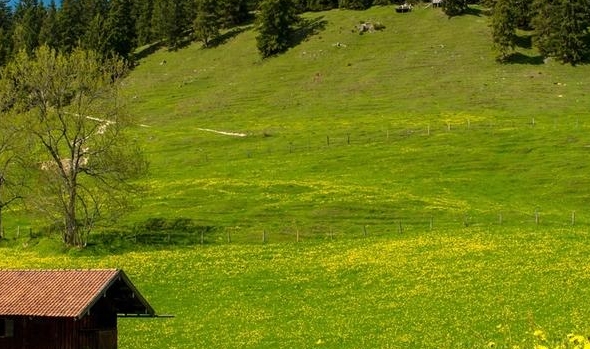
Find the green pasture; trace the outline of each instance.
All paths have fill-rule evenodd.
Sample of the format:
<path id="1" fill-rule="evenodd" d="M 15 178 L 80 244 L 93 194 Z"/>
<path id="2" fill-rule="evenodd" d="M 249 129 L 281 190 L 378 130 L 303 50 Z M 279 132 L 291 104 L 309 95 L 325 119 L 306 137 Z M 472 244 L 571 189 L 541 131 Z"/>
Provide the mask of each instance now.
<path id="1" fill-rule="evenodd" d="M 419 7 L 412 13 L 399 15 L 390 7 L 377 7 L 367 11 L 331 11 L 304 15 L 315 32 L 285 54 L 263 61 L 257 54 L 251 26 L 227 34 L 226 43 L 208 50 L 195 44 L 176 52 L 159 51 L 142 60 L 125 83 L 130 109 L 141 120 L 137 135 L 144 140 L 151 162 L 150 194 L 141 202 L 142 207 L 129 218 L 131 222 L 150 217 L 191 217 L 202 224 L 257 238 L 266 230 L 275 235 L 300 230 L 301 234 L 332 230 L 336 233 L 360 233 L 365 225 L 374 233 L 399 231 L 399 224 L 420 231 L 431 224 L 460 227 L 466 224 L 501 224 L 532 227 L 536 211 L 545 225 L 568 225 L 575 210 L 577 224 L 590 224 L 588 208 L 588 121 L 590 66 L 571 67 L 551 62 L 544 64 L 533 49 L 519 48 L 519 63 L 501 65 L 494 62 L 487 17 L 478 8 L 465 16 L 449 19 L 436 9 Z M 386 30 L 359 35 L 355 28 L 360 21 L 382 22 Z M 247 134 L 244 138 L 217 134 L 203 129 Z"/>
<path id="2" fill-rule="evenodd" d="M 206 50 L 196 43 L 174 52 L 161 50 L 142 56 L 122 87 L 130 110 L 137 118 L 136 138 L 143 143 L 151 165 L 146 194 L 136 200 L 137 209 L 108 230 L 126 234 L 132 225 L 156 218 L 171 220 L 187 218 L 208 229 L 202 245 L 196 235 L 189 246 L 101 245 L 63 252 L 57 239 L 28 239 L 40 228 L 16 207 L 3 212 L 8 240 L 0 241 L 0 268 L 123 268 L 160 314 L 175 314 L 175 318 L 120 320 L 121 349 L 182 348 L 523 348 L 567 342 L 567 334 L 590 334 L 587 300 L 590 296 L 588 235 L 590 224 L 590 65 L 566 66 L 540 58 L 524 32 L 511 64 L 495 63 L 486 13 L 475 7 L 468 15 L 448 19 L 440 10 L 418 6 L 409 14 L 396 14 L 393 7 L 376 7 L 366 11 L 334 11 L 306 14 L 306 33 L 300 43 L 284 54 L 264 61 L 259 58 L 251 25 L 225 33 L 221 45 Z M 361 21 L 380 22 L 387 28 L 360 36 L 355 28 Z M 93 237 L 108 235 L 99 228 Z M 242 138 L 218 132 L 246 134 Z"/>
<path id="3" fill-rule="evenodd" d="M 532 348 L 537 344 L 554 345 L 567 342 L 568 334 L 589 334 L 587 302 L 590 292 L 588 231 L 574 229 L 516 230 L 466 228 L 383 238 L 351 239 L 328 242 L 218 245 L 190 248 L 137 250 L 113 255 L 92 256 L 87 253 L 54 254 L 44 250 L 32 251 L 0 248 L 0 268 L 123 268 L 160 315 L 171 314 L 174 318 L 138 319 L 119 319 L 120 349 L 183 348 L 408 348 Z M 535 331 L 543 331 L 547 338 L 546 343 L 534 335 Z"/>
<path id="4" fill-rule="evenodd" d="M 171 53 L 164 49 L 148 54 L 139 53 L 138 65 L 122 85 L 130 112 L 137 117 L 137 138 L 144 144 L 152 169 L 145 183 L 150 190 L 136 202 L 137 209 L 111 229 L 126 231 L 133 224 L 154 218 L 191 218 L 199 225 L 213 227 L 221 239 L 232 233 L 235 241 L 258 241 L 266 232 L 273 240 L 293 240 L 296 234 L 311 236 L 364 234 L 385 235 L 401 231 L 422 231 L 432 226 L 454 228 L 497 225 L 531 228 L 538 224 L 556 227 L 590 224 L 588 189 L 589 116 L 590 66 L 573 67 L 542 60 L 530 45 L 530 33 L 523 33 L 512 64 L 495 63 L 486 13 L 476 6 L 466 15 L 449 19 L 440 10 L 419 6 L 411 13 L 397 14 L 391 6 L 361 11 L 337 10 L 306 14 L 300 43 L 284 54 L 264 61 L 257 54 L 253 26 L 246 26 L 224 33 L 221 45 L 206 50 L 196 43 Z M 5 213 L 7 236 L 14 236 L 16 232 L 39 228 L 15 208 Z M 385 30 L 360 35 L 355 26 L 362 22 L 383 23 Z M 219 134 L 212 131 L 246 134 L 242 137 Z"/>

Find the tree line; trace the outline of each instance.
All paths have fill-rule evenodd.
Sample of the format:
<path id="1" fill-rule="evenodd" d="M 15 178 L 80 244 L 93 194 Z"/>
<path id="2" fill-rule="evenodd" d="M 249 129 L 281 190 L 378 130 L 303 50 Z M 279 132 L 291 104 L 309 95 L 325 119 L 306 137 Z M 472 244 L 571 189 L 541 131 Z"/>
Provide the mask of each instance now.
<path id="1" fill-rule="evenodd" d="M 492 10 L 491 26 L 494 45 L 498 53 L 497 58 L 500 62 L 508 60 L 514 52 L 519 40 L 518 30 L 532 33 L 532 42 L 536 47 L 541 55 L 545 57 L 553 57 L 563 63 L 568 63 L 574 65 L 586 61 L 590 58 L 590 0 L 485 0 L 485 2 Z"/>

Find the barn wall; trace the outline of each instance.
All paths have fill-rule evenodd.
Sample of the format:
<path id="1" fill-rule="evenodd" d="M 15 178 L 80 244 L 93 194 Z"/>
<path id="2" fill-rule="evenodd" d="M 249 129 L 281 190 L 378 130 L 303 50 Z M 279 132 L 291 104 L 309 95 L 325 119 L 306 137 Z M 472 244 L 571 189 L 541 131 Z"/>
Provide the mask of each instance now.
<path id="1" fill-rule="evenodd" d="M 71 318 L 25 317 L 3 317 L 14 321 L 13 337 L 7 338 L 0 338 L 0 349 L 117 349 L 117 317 L 108 300 L 100 300 L 88 315 L 79 320 Z"/>

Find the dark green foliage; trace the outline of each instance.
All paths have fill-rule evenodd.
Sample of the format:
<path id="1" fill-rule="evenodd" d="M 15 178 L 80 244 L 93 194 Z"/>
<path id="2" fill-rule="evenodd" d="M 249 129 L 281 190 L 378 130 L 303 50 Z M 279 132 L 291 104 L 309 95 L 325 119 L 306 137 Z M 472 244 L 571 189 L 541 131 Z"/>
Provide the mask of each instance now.
<path id="1" fill-rule="evenodd" d="M 61 8 L 58 17 L 58 22 L 60 43 L 59 48 L 65 52 L 71 52 L 77 45 L 85 30 L 85 26 L 82 20 L 83 9 L 79 0 L 63 0 Z"/>
<path id="2" fill-rule="evenodd" d="M 533 14 L 532 9 L 532 0 L 513 0 L 512 5 L 514 12 L 514 20 L 518 28 L 525 29 L 531 29 L 531 22 Z"/>
<path id="3" fill-rule="evenodd" d="M 151 43 L 154 37 L 152 28 L 151 23 L 153 11 L 154 0 L 141 0 L 136 3 L 136 21 L 135 23 L 136 27 L 135 29 L 137 37 L 137 44 L 141 46 Z"/>
<path id="4" fill-rule="evenodd" d="M 535 16 L 532 22 L 536 32 L 535 42 L 541 54 L 547 57 L 554 57 L 564 63 L 576 64 L 581 62 L 588 53 L 587 39 L 588 41 L 589 12 L 587 0 L 539 0 L 534 2 Z"/>
<path id="5" fill-rule="evenodd" d="M 495 4 L 491 21 L 492 35 L 495 48 L 498 52 L 497 60 L 504 61 L 514 49 L 516 36 L 516 26 L 514 4 L 514 0 L 498 0 Z"/>
<path id="6" fill-rule="evenodd" d="M 132 13 L 132 4 L 131 0 L 111 0 L 109 12 L 105 25 L 105 30 L 108 39 L 107 43 L 108 51 L 120 55 L 121 57 L 128 58 L 134 47 L 135 37 L 135 22 L 132 16 L 129 15 Z"/>
<path id="7" fill-rule="evenodd" d="M 58 48 L 58 46 L 60 41 L 59 34 L 58 11 L 54 0 L 52 0 L 49 6 L 46 10 L 42 23 L 39 35 L 39 45 L 46 45 L 54 49 Z"/>
<path id="8" fill-rule="evenodd" d="M 216 0 L 198 0 L 197 15 L 193 23 L 194 36 L 197 40 L 202 41 L 205 47 L 208 47 L 209 41 L 219 35 L 220 22 L 218 13 L 217 2 Z"/>
<path id="9" fill-rule="evenodd" d="M 241 24 L 247 21 L 250 17 L 249 9 L 247 0 L 224 0 L 218 2 L 219 12 L 219 19 L 221 20 L 222 24 L 226 28 Z"/>
<path id="10" fill-rule="evenodd" d="M 7 61 L 11 53 L 12 39 L 11 41 L 12 21 L 12 13 L 7 3 L 8 0 L 0 0 L 0 66 L 4 65 Z"/>
<path id="11" fill-rule="evenodd" d="M 371 0 L 339 0 L 339 6 L 340 8 L 356 10 L 363 10 L 368 8 L 371 7 L 373 1 Z"/>
<path id="12" fill-rule="evenodd" d="M 461 14 L 467 9 L 468 5 L 466 0 L 445 0 L 443 3 L 443 9 L 446 15 L 450 17 L 457 16 Z"/>
<path id="13" fill-rule="evenodd" d="M 13 45 L 15 51 L 25 50 L 29 54 L 35 50 L 39 44 L 39 34 L 44 14 L 44 10 L 41 4 L 38 3 L 37 0 L 21 0 L 17 5 L 14 16 L 13 29 Z"/>
<path id="14" fill-rule="evenodd" d="M 185 0 L 154 0 L 154 4 L 152 18 L 152 24 L 154 39 L 160 39 L 165 41 L 169 49 L 176 49 L 179 45 L 192 23 L 193 18 L 192 2 Z"/>
<path id="15" fill-rule="evenodd" d="M 561 43 L 557 48 L 556 56 L 564 63 L 576 64 L 581 62 L 588 53 L 588 30 L 590 18 L 590 13 L 588 9 L 589 4 L 585 1 L 565 0 L 562 4 L 563 17 L 562 24 L 559 31 L 559 36 Z"/>
<path id="16" fill-rule="evenodd" d="M 300 20 L 296 13 L 296 7 L 292 0 L 264 0 L 260 6 L 260 11 L 257 20 L 257 28 L 258 34 L 256 37 L 258 51 L 259 51 L 263 58 L 266 58 L 285 51 L 289 48 L 291 39 L 293 32 L 293 26 Z"/>
<path id="17" fill-rule="evenodd" d="M 110 51 L 108 42 L 109 36 L 104 34 L 107 30 L 106 26 L 105 21 L 102 14 L 97 13 L 93 19 L 88 23 L 88 27 L 84 34 L 80 40 L 80 45 L 83 49 L 90 50 L 97 52 L 104 56 Z"/>

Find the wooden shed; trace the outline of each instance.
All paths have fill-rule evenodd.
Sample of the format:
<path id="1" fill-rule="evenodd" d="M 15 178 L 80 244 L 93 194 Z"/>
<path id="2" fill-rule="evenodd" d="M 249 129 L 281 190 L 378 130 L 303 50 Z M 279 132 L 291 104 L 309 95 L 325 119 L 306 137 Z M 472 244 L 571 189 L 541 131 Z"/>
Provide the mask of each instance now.
<path id="1" fill-rule="evenodd" d="M 155 317 L 155 311 L 142 296 L 121 269 L 101 270 L 0 270 L 0 348 L 5 349 L 116 349 L 118 340 L 117 325 L 117 318 L 124 316 Z"/>

